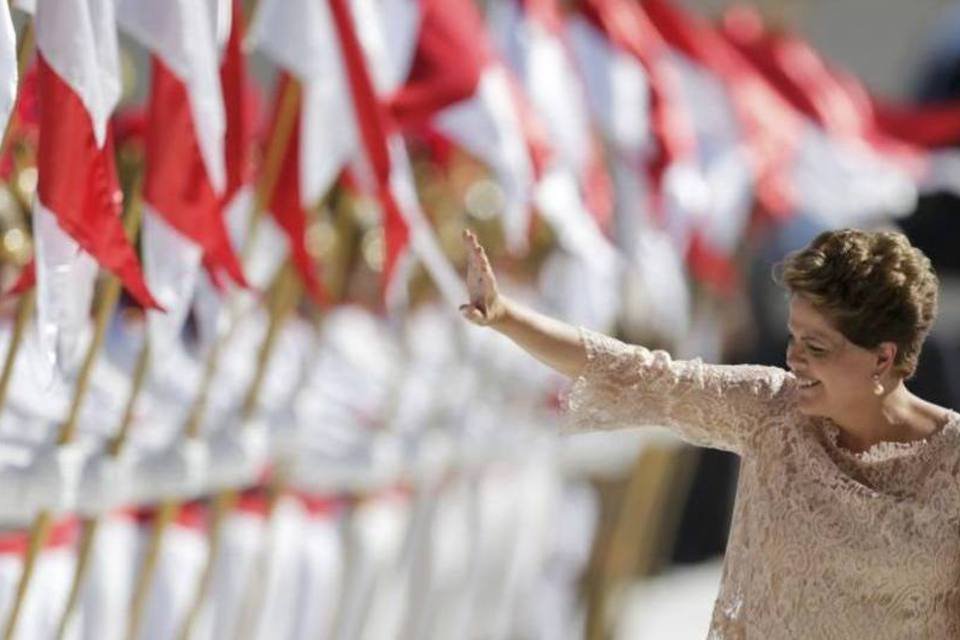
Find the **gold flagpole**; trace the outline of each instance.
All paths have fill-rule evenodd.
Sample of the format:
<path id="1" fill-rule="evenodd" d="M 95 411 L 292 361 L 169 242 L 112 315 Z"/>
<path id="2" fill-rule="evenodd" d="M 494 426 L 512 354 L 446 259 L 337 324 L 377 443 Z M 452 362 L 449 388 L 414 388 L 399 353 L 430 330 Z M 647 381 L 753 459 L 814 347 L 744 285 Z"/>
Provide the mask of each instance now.
<path id="1" fill-rule="evenodd" d="M 66 603 L 60 617 L 55 638 L 60 639 L 65 637 L 69 624 L 78 602 L 81 589 L 89 567 L 89 561 L 93 551 L 95 538 L 103 519 L 103 513 L 95 516 L 83 518 L 81 539 L 78 548 L 78 555 Z M 138 398 L 146 378 L 150 354 L 148 336 L 145 330 L 143 344 L 136 360 L 131 385 L 117 434 L 107 445 L 107 453 L 116 460 L 121 455 L 132 424 Z M 130 204 L 137 212 L 137 216 L 131 216 L 127 221 L 127 232 L 129 237 L 134 237 L 136 230 L 132 225 L 139 225 L 142 214 L 142 195 L 139 188 L 133 188 L 130 196 L 136 200 Z M 131 161 L 134 167 L 134 186 L 138 187 L 143 171 L 143 158 L 135 158 Z"/>
<path id="2" fill-rule="evenodd" d="M 18 302 L 17 315 L 0 376 L 0 412 L 4 409 L 15 362 L 21 345 L 27 323 L 32 315 L 35 305 L 35 291 L 32 287 L 30 291 L 22 293 Z M 17 94 L 12 111 L 0 143 L 0 155 L 7 149 L 18 119 L 16 108 L 20 100 L 22 84 L 22 78 L 35 41 L 33 24 L 32 20 L 26 24 L 19 44 L 17 56 L 18 83 Z"/>
<path id="3" fill-rule="evenodd" d="M 105 280 L 96 308 L 94 334 L 83 361 L 74 391 L 68 417 L 60 429 L 57 445 L 72 443 L 75 437 L 81 408 L 92 378 L 93 368 L 104 340 L 106 328 L 120 295 L 121 283 L 117 277 L 111 274 Z M 22 608 L 34 571 L 39 552 L 46 542 L 52 524 L 53 514 L 45 509 L 39 513 L 32 527 L 28 549 L 13 605 L 4 630 L 3 640 L 10 640 L 14 637 Z M 140 205 L 140 174 L 138 173 L 131 188 L 131 195 L 126 201 L 125 224 L 128 237 L 134 236 L 139 229 L 142 211 Z"/>
<path id="4" fill-rule="evenodd" d="M 267 369 L 279 335 L 286 318 L 295 307 L 300 297 L 300 286 L 292 264 L 288 259 L 274 283 L 270 304 L 270 316 L 267 331 L 259 350 L 257 364 L 253 377 L 246 393 L 241 413 L 241 427 L 246 429 L 256 411 L 258 400 Z M 237 489 L 225 489 L 214 497 L 212 525 L 209 534 L 208 554 L 191 607 L 184 621 L 179 637 L 183 640 L 188 640 L 193 626 L 199 614 L 211 584 L 214 565 L 219 548 L 223 522 L 232 509 L 237 497 Z M 268 503 L 267 520 L 272 509 L 274 490 Z"/>
<path id="5" fill-rule="evenodd" d="M 257 185 L 247 233 L 241 251 L 241 259 L 245 262 L 252 248 L 256 236 L 257 224 L 262 217 L 276 188 L 285 154 L 294 128 L 300 94 L 299 82 L 291 79 L 281 96 L 276 128 L 271 137 L 264 160 L 264 171 Z M 176 501 L 167 501 L 162 504 L 161 516 L 156 522 L 148 545 L 146 558 L 135 585 L 127 637 L 133 640 L 142 617 L 146 596 L 153 581 L 160 549 L 167 528 L 179 512 L 180 504 Z M 209 392 L 216 373 L 222 350 L 234 331 L 236 323 L 236 305 L 229 304 L 227 330 L 216 338 L 207 356 L 201 382 L 184 427 L 184 438 L 198 438 L 205 417 Z M 201 580 L 206 580 L 205 576 L 208 571 L 205 567 Z M 215 537 L 211 529 L 211 540 Z M 218 516 L 214 513 L 215 522 Z"/>
<path id="6" fill-rule="evenodd" d="M 16 317 L 0 377 L 0 413 L 5 405 L 14 366 L 25 332 L 27 324 L 32 316 L 35 306 L 35 290 L 32 288 L 22 294 L 18 302 Z"/>

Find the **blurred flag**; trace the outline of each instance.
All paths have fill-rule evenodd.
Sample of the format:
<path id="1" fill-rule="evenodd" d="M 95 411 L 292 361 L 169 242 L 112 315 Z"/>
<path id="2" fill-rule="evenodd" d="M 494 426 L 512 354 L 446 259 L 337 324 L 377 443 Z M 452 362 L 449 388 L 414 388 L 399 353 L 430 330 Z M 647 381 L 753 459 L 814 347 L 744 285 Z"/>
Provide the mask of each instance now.
<path id="1" fill-rule="evenodd" d="M 203 263 L 206 268 L 200 275 L 193 302 L 200 344 L 209 344 L 228 327 L 227 308 L 241 309 L 235 305 L 255 306 L 258 300 L 254 295 L 242 296 L 231 295 L 229 308 L 225 292 L 230 286 L 229 273 L 217 267 L 236 255 L 235 250 L 243 252 L 242 275 L 250 287 L 259 290 L 265 289 L 288 253 L 284 233 L 269 220 L 259 220 L 255 243 L 248 236 L 254 211 L 254 132 L 258 122 L 259 95 L 249 74 L 244 50 L 245 24 L 240 0 L 218 0 L 214 4 L 216 38 L 220 53 L 220 82 L 225 111 L 224 151 L 225 155 L 226 183 L 220 202 L 222 216 L 227 230 L 212 247 L 205 247 Z"/>
<path id="2" fill-rule="evenodd" d="M 452 306 L 467 295 L 460 278 L 446 259 L 421 208 L 404 142 L 382 96 L 391 88 L 389 77 L 381 83 L 388 86 L 375 86 L 371 65 L 358 37 L 359 26 L 368 17 L 359 12 L 352 13 L 347 0 L 330 0 L 332 15 L 337 32 L 363 151 L 363 156 L 375 179 L 377 195 L 383 210 L 385 256 L 384 271 L 384 292 L 389 305 L 394 306 L 405 303 L 406 272 L 414 255 L 421 260 L 439 291 Z M 384 29 L 378 33 L 367 32 L 369 48 L 376 52 L 386 50 L 386 36 L 391 16 L 381 14 Z M 379 60 L 374 54 L 373 65 Z M 380 36 L 379 43 L 373 38 Z"/>
<path id="3" fill-rule="evenodd" d="M 220 208 L 227 184 L 224 150 L 225 116 L 220 84 L 218 47 L 211 9 L 219 0 L 177 0 L 163 4 L 147 0 L 121 0 L 117 11 L 120 24 L 151 53 L 152 81 L 146 128 L 143 237 L 144 261 L 148 282 L 168 313 L 148 313 L 152 346 L 159 352 L 167 351 L 178 337 L 189 310 L 203 256 L 216 274 L 227 273 L 236 283 L 245 283 L 238 259 L 232 252 Z"/>
<path id="4" fill-rule="evenodd" d="M 292 260 L 309 294 L 318 302 L 326 298 L 316 273 L 318 268 L 306 246 L 307 210 L 324 196 L 351 157 L 356 146 L 355 128 L 336 48 L 336 39 L 326 1 L 298 0 L 262 0 L 250 29 L 250 40 L 279 66 L 283 73 L 277 85 L 275 105 L 266 141 L 268 155 L 272 145 L 281 144 L 285 147 L 276 184 L 267 204 L 271 214 L 286 236 Z M 295 79 L 299 84 L 294 125 L 287 142 L 276 140 L 283 97 L 288 94 L 287 85 Z"/>
<path id="5" fill-rule="evenodd" d="M 526 247 L 534 183 L 548 153 L 545 138 L 530 107 L 509 71 L 496 55 L 483 19 L 471 0 L 420 0 L 421 17 L 419 34 L 409 76 L 390 101 L 391 111 L 403 127 L 413 129 L 431 127 L 467 150 L 492 168 L 504 192 L 503 224 L 509 247 L 518 252 Z"/>
<path id="6" fill-rule="evenodd" d="M 269 204 L 269 210 L 280 227 L 287 235 L 291 259 L 307 291 L 317 304 L 324 305 L 327 301 L 327 294 L 317 273 L 318 268 L 307 248 L 306 239 L 308 219 L 303 198 L 300 178 L 301 174 L 301 100 L 298 95 L 294 126 L 289 135 L 286 152 L 282 158 L 278 176 Z M 287 73 L 278 80 L 276 103 L 267 136 L 267 140 L 273 140 L 277 134 L 283 98 L 290 82 L 295 82 Z"/>
<path id="7" fill-rule="evenodd" d="M 17 99 L 18 73 L 17 64 L 16 36 L 8 4 L 4 4 L 0 11 L 0 131 L 5 131 Z"/>
<path id="8" fill-rule="evenodd" d="M 658 106 L 639 52 L 627 43 L 631 38 L 616 36 L 606 29 L 607 22 L 602 18 L 604 9 L 612 4 L 592 0 L 578 5 L 577 10 L 568 17 L 567 24 L 571 47 L 586 88 L 586 99 L 592 115 L 606 140 L 617 153 L 637 163 L 648 153 L 654 143 L 651 125 L 653 107 Z"/>
<path id="9" fill-rule="evenodd" d="M 779 218 L 793 214 L 795 193 L 790 183 L 788 168 L 795 155 L 803 121 L 790 106 L 742 56 L 713 28 L 668 0 L 644 0 L 641 8 L 667 43 L 718 77 L 724 84 L 736 113 L 749 154 L 756 185 L 756 198 L 765 213 Z"/>
<path id="10" fill-rule="evenodd" d="M 398 43 L 398 34 L 406 33 L 408 51 L 416 30 L 416 3 L 399 0 L 377 4 L 366 2 L 320 2 L 263 0 L 251 31 L 253 40 L 283 68 L 299 79 L 303 86 L 298 152 L 300 202 L 304 207 L 319 200 L 346 166 L 358 168 L 358 176 L 370 175 L 383 211 L 385 257 L 383 274 L 385 297 L 396 301 L 407 282 L 399 267 L 409 265 L 410 248 L 421 259 L 442 294 L 452 301 L 462 298 L 460 280 L 441 252 L 426 219 L 420 209 L 403 142 L 396 131 L 381 99 L 405 74 L 403 43 Z M 368 67 L 368 56 L 382 62 Z"/>
<path id="11" fill-rule="evenodd" d="M 731 254 L 743 228 L 751 203 L 751 177 L 743 165 L 745 161 L 738 124 L 732 119 L 727 97 L 713 77 L 670 48 L 639 5 L 628 0 L 590 0 L 582 4 L 573 22 L 582 64 L 590 70 L 584 73 L 609 80 L 595 87 L 590 94 L 625 95 L 649 105 L 649 138 L 640 137 L 642 129 L 624 130 L 622 114 L 641 107 L 629 102 L 618 105 L 615 99 L 597 103 L 616 152 L 615 160 L 622 184 L 631 168 L 645 184 L 631 201 L 646 200 L 654 220 L 628 221 L 629 233 L 654 233 L 657 226 L 669 233 L 676 251 L 686 258 L 694 276 L 726 290 L 733 280 Z M 647 92 L 629 91 L 628 81 L 638 82 L 645 77 Z M 629 239 L 626 246 L 633 247 L 637 239 Z"/>
<path id="12" fill-rule="evenodd" d="M 596 92 L 608 92 L 612 98 L 633 98 L 620 104 L 614 99 L 598 105 L 600 121 L 607 122 L 607 131 L 616 150 L 623 161 L 645 174 L 649 182 L 649 208 L 665 226 L 672 229 L 680 249 L 684 250 L 690 215 L 705 204 L 701 177 L 695 167 L 696 149 L 696 132 L 687 106 L 682 99 L 680 78 L 668 55 L 670 50 L 637 4 L 628 0 L 589 0 L 579 6 L 575 26 L 580 56 L 586 69 L 585 74 L 609 79 L 609 84 L 596 86 Z M 649 118 L 649 130 L 638 122 L 628 129 L 630 112 L 640 108 Z M 638 85 L 640 76 L 646 78 L 645 90 L 641 91 L 629 85 Z M 623 56 L 633 58 L 629 63 Z"/>
<path id="13" fill-rule="evenodd" d="M 737 281 L 734 255 L 743 239 L 754 207 L 755 184 L 748 151 L 734 107 L 721 81 L 711 73 L 675 50 L 670 57 L 677 74 L 683 105 L 691 116 L 696 144 L 694 165 L 702 184 L 703 196 L 687 222 L 688 228 L 681 231 L 686 243 L 684 254 L 692 275 L 701 282 L 709 283 L 718 292 L 731 292 Z"/>
<path id="14" fill-rule="evenodd" d="M 721 32 L 736 48 L 804 118 L 795 159 L 790 172 L 796 196 L 795 205 L 798 210 L 817 217 L 830 227 L 861 224 L 872 219 L 910 214 L 914 207 L 925 164 L 924 151 L 889 136 L 878 127 L 874 119 L 870 96 L 862 85 L 853 77 L 829 67 L 809 45 L 792 35 L 767 33 L 757 12 L 743 8 L 726 13 Z"/>
<path id="15" fill-rule="evenodd" d="M 220 59 L 220 84 L 225 110 L 225 123 L 224 146 L 226 183 L 220 202 L 223 221 L 229 230 L 229 215 L 242 199 L 243 214 L 249 214 L 251 209 L 249 198 L 254 166 L 253 149 L 253 127 L 255 119 L 255 93 L 248 73 L 246 59 L 243 49 L 244 29 L 244 18 L 240 0 L 216 0 L 215 4 L 220 10 L 217 15 L 216 28 L 218 46 L 222 44 Z M 212 245 L 205 247 L 204 264 L 215 283 L 222 287 L 224 283 L 223 276 L 230 276 L 237 284 L 244 285 L 245 273 L 239 271 L 240 280 L 231 276 L 237 261 L 234 246 L 243 242 L 243 238 L 226 232 L 217 234 Z"/>
<path id="16" fill-rule="evenodd" d="M 520 79 L 532 105 L 543 120 L 555 153 L 551 165 L 571 172 L 576 179 L 585 205 L 601 228 L 608 225 L 612 211 L 612 185 L 603 160 L 603 151 L 591 120 L 583 83 L 575 66 L 559 4 L 556 0 L 509 0 L 494 4 L 491 10 L 491 30 L 512 69 Z"/>
<path id="17" fill-rule="evenodd" d="M 39 184 L 34 216 L 40 342 L 48 364 L 63 368 L 71 366 L 88 319 L 97 263 L 116 274 L 133 297 L 147 308 L 159 308 L 144 282 L 137 256 L 126 237 L 121 219 L 121 193 L 118 185 L 108 120 L 120 96 L 118 49 L 113 0 L 38 0 L 35 19 L 39 74 L 40 128 L 38 156 Z"/>

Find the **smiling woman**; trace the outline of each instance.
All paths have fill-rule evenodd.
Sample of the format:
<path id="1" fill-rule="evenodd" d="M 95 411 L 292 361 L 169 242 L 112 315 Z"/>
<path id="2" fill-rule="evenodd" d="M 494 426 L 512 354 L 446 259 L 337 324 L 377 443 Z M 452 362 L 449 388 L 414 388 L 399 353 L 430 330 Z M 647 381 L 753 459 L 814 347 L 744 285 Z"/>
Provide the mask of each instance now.
<path id="1" fill-rule="evenodd" d="M 484 250 L 468 232 L 470 301 L 460 308 L 466 320 L 502 332 L 538 359 L 575 379 L 568 401 L 568 422 L 572 428 L 590 430 L 663 424 L 695 444 L 732 451 L 742 456 L 737 495 L 720 592 L 713 612 L 709 639 L 743 638 L 930 639 L 960 638 L 960 415 L 913 395 L 904 384 L 916 367 L 920 349 L 936 315 L 937 281 L 926 258 L 899 234 L 844 230 L 825 233 L 784 262 L 778 278 L 790 293 L 788 370 L 750 365 L 725 366 L 675 360 L 664 351 L 652 351 L 542 316 L 501 296 Z"/>
<path id="2" fill-rule="evenodd" d="M 805 413 L 832 419 L 840 428 L 840 443 L 852 450 L 862 450 L 885 440 L 906 441 L 927 437 L 946 423 L 947 412 L 910 394 L 902 382 L 914 374 L 923 342 L 936 319 L 938 282 L 927 257 L 911 245 L 903 235 L 893 232 L 867 232 L 849 229 L 821 234 L 806 248 L 787 257 L 778 270 L 778 280 L 791 292 L 787 363 L 798 378 L 798 407 Z"/>

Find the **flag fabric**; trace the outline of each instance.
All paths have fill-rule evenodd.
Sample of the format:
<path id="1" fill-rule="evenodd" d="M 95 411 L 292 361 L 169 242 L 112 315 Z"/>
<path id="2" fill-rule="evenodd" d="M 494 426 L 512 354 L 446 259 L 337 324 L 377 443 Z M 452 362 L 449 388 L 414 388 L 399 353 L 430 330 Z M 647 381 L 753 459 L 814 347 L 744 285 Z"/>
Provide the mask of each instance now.
<path id="1" fill-rule="evenodd" d="M 741 126 L 755 178 L 756 199 L 767 214 L 780 218 L 792 215 L 794 194 L 788 177 L 788 168 L 794 157 L 802 124 L 801 118 L 769 83 L 718 33 L 709 24 L 685 11 L 668 0 L 643 0 L 642 5 L 643 12 L 668 44 L 716 75 L 725 85 Z"/>
<path id="2" fill-rule="evenodd" d="M 301 150 L 300 139 L 302 106 L 299 96 L 297 100 L 295 122 L 279 172 L 278 177 L 269 205 L 269 210 L 288 238 L 290 257 L 307 291 L 316 303 L 322 305 L 326 305 L 328 296 L 317 274 L 318 268 L 307 248 L 306 237 L 308 220 L 301 187 Z M 283 75 L 278 82 L 277 99 L 271 125 L 268 131 L 268 139 L 272 139 L 276 134 L 282 98 L 289 83 L 294 81 L 289 75 Z"/>
<path id="3" fill-rule="evenodd" d="M 243 51 L 243 41 L 245 37 L 244 21 L 240 0 L 234 0 L 229 3 L 229 10 L 219 10 L 216 23 L 217 42 L 224 41 L 220 61 L 220 83 L 225 111 L 224 153 L 225 157 L 225 185 L 221 200 L 221 213 L 228 230 L 230 213 L 242 215 L 244 228 L 251 209 L 250 192 L 254 174 L 253 141 L 253 129 L 256 117 L 255 95 L 248 71 L 246 57 Z M 236 269 L 234 247 L 245 240 L 227 232 L 221 233 L 210 237 L 211 242 L 205 247 L 204 262 L 208 273 L 220 288 L 224 285 L 221 275 L 230 275 L 237 284 L 244 285 L 246 274 Z M 223 7 L 223 0 L 218 0 L 217 7 Z"/>
<path id="4" fill-rule="evenodd" d="M 270 58 L 282 71 L 272 123 L 267 135 L 267 150 L 279 141 L 273 139 L 286 83 L 297 80 L 299 87 L 294 128 L 289 140 L 285 141 L 279 176 L 268 205 L 272 217 L 285 235 L 293 262 L 308 292 L 318 301 L 326 298 L 316 274 L 318 267 L 306 249 L 307 209 L 317 203 L 330 188 L 356 149 L 356 131 L 349 104 L 349 96 L 340 66 L 334 33 L 327 3 L 308 0 L 264 0 L 260 5 L 250 29 L 250 41 Z"/>
<path id="5" fill-rule="evenodd" d="M 193 302 L 193 316 L 196 322 L 198 342 L 210 346 L 225 327 L 226 299 L 229 291 L 232 306 L 241 300 L 248 305 L 254 305 L 258 302 L 254 295 L 240 296 L 231 283 L 245 285 L 254 290 L 264 290 L 287 254 L 283 232 L 269 221 L 259 223 L 255 243 L 248 236 L 254 207 L 255 151 L 255 129 L 259 123 L 258 118 L 259 95 L 249 74 L 244 50 L 245 24 L 240 0 L 218 0 L 211 8 L 214 15 L 215 33 L 220 55 L 220 82 L 225 112 L 224 143 L 226 183 L 221 199 L 221 214 L 226 231 L 205 248 L 203 259 L 205 270 L 201 271 Z M 236 259 L 236 251 L 244 251 L 242 270 L 243 282 L 238 282 L 217 266 Z"/>
<path id="6" fill-rule="evenodd" d="M 676 69 L 669 58 L 669 50 L 663 39 L 637 4 L 626 0 L 589 0 L 578 7 L 576 23 L 580 50 L 584 65 L 599 67 L 610 80 L 609 92 L 632 98 L 631 103 L 598 105 L 608 121 L 607 130 L 618 154 L 646 178 L 649 183 L 647 207 L 663 227 L 672 227 L 682 253 L 685 249 L 687 232 L 693 212 L 702 207 L 704 186 L 696 168 L 696 133 L 691 117 L 682 99 L 680 80 Z M 649 106 L 645 112 L 649 126 L 635 124 L 628 130 L 622 115 L 636 100 L 645 100 Z M 627 83 L 636 84 L 639 73 L 646 77 L 646 90 L 641 92 Z"/>
<path id="7" fill-rule="evenodd" d="M 17 99 L 18 75 L 17 60 L 16 37 L 10 12 L 9 5 L 4 5 L 0 10 L 0 131 L 5 131 L 7 127 Z"/>
<path id="8" fill-rule="evenodd" d="M 384 291 L 388 304 L 395 307 L 405 301 L 404 291 L 407 278 L 404 267 L 409 267 L 414 256 L 420 259 L 439 291 L 452 304 L 466 296 L 462 282 L 443 254 L 420 206 L 404 142 L 382 96 L 393 86 L 389 77 L 381 80 L 382 87 L 377 87 L 358 34 L 362 16 L 353 13 L 346 0 L 330 0 L 331 13 L 338 37 L 343 64 L 347 79 L 364 159 L 374 178 L 376 191 L 383 213 L 385 258 L 384 267 Z M 389 17 L 380 22 L 386 27 Z"/>
<path id="9" fill-rule="evenodd" d="M 246 283 L 238 260 L 231 250 L 221 209 L 226 189 L 224 141 L 226 126 L 219 70 L 219 52 L 212 9 L 219 0 L 182 0 L 161 4 L 145 0 L 122 0 L 118 7 L 119 24 L 150 52 L 152 77 L 146 127 L 145 152 L 143 246 L 147 279 L 166 309 L 166 314 L 151 312 L 148 318 L 154 348 L 164 351 L 177 339 L 187 316 L 198 279 L 202 259 L 219 278 L 226 273 L 235 283 Z"/>
<path id="10" fill-rule="evenodd" d="M 722 34 L 805 119 L 790 177 L 793 182 L 797 208 L 831 226 L 857 225 L 879 218 L 906 215 L 915 208 L 918 188 L 922 186 L 925 152 L 886 134 L 875 122 L 869 93 L 853 77 L 829 67 L 809 45 L 792 35 L 767 33 L 759 15 L 744 8 L 727 14 L 722 23 Z"/>
<path id="11" fill-rule="evenodd" d="M 357 170 L 352 173 L 369 177 L 383 212 L 385 256 L 383 273 L 385 297 L 394 299 L 406 281 L 402 275 L 414 253 L 420 258 L 443 294 L 452 300 L 460 298 L 461 283 L 438 247 L 418 202 L 402 140 L 396 135 L 384 106 L 383 95 L 406 75 L 405 63 L 417 29 L 416 4 L 400 1 L 384 4 L 380 13 L 372 5 L 356 5 L 367 12 L 357 16 L 346 3 L 264 0 L 250 32 L 255 43 L 303 85 L 298 140 L 287 148 L 288 154 L 298 153 L 299 202 L 302 209 L 316 203 L 348 166 Z M 390 64 L 368 66 L 368 59 L 379 54 L 389 60 Z M 282 224 L 286 231 L 307 227 L 302 217 L 296 225 Z M 275 198 L 291 199 L 290 194 L 275 194 Z M 365 28 L 362 45 L 356 33 Z M 407 35 L 406 42 L 398 42 L 398 33 Z M 291 237 L 291 246 L 304 241 Z M 400 29 L 385 29 L 387 23 Z M 378 69 L 376 77 L 372 77 L 372 69 Z"/>
<path id="12" fill-rule="evenodd" d="M 491 32 L 496 36 L 499 48 L 519 80 L 532 106 L 541 117 L 553 147 L 554 165 L 572 172 L 579 184 L 583 202 L 601 227 L 608 227 L 612 211 L 612 186 L 603 161 L 603 150 L 591 119 L 585 95 L 585 88 L 577 70 L 569 44 L 566 24 L 561 15 L 559 4 L 554 0 L 528 0 L 497 3 L 491 9 Z"/>
<path id="13" fill-rule="evenodd" d="M 758 14 L 744 9 L 726 15 L 724 33 L 796 108 L 822 127 L 826 134 L 861 156 L 868 155 L 878 158 L 875 162 L 906 175 L 899 181 L 913 180 L 913 191 L 928 192 L 944 190 L 956 193 L 960 190 L 960 155 L 951 150 L 936 148 L 946 146 L 960 131 L 960 111 L 957 104 L 918 108 L 897 108 L 875 98 L 858 78 L 832 65 L 805 41 L 793 33 L 773 33 L 766 30 Z M 891 213 L 904 216 L 913 210 L 916 198 L 915 192 L 911 197 L 904 195 Z M 864 192 L 869 187 L 864 179 Z"/>
<path id="14" fill-rule="evenodd" d="M 728 100 L 716 81 L 670 46 L 638 4 L 623 0 L 590 0 L 579 7 L 574 23 L 581 63 L 585 68 L 598 70 L 608 81 L 591 92 L 632 97 L 632 101 L 619 104 L 612 99 L 596 104 L 617 155 L 613 161 L 621 173 L 630 167 L 646 185 L 629 202 L 643 201 L 650 213 L 632 212 L 634 216 L 650 217 L 625 226 L 646 234 L 668 233 L 677 252 L 686 258 L 694 276 L 728 290 L 733 277 L 730 255 L 740 237 L 750 205 L 750 178 L 744 174 L 742 147 L 738 139 L 738 124 L 730 117 Z M 648 102 L 649 125 L 639 123 L 626 130 L 624 114 L 638 99 Z M 639 84 L 641 75 L 646 81 L 645 91 L 631 90 L 630 84 Z M 621 239 L 628 248 L 639 240 Z"/>
<path id="15" fill-rule="evenodd" d="M 38 91 L 40 106 L 40 129 L 38 155 L 38 190 L 34 213 L 38 297 L 37 312 L 42 350 L 49 364 L 68 369 L 77 354 L 88 319 L 97 263 L 116 274 L 133 297 L 146 308 L 160 308 L 145 283 L 137 257 L 125 234 L 120 217 L 121 201 L 108 120 L 120 97 L 119 58 L 113 0 L 39 0 L 36 7 L 35 24 L 38 53 Z"/>
<path id="16" fill-rule="evenodd" d="M 509 246 L 518 252 L 526 246 L 534 184 L 541 170 L 546 152 L 544 137 L 523 94 L 516 90 L 516 80 L 496 53 L 482 17 L 470 0 L 421 0 L 420 28 L 409 76 L 402 86 L 390 97 L 390 111 L 404 129 L 418 130 L 428 125 L 479 158 L 492 168 L 504 192 L 503 224 Z"/>

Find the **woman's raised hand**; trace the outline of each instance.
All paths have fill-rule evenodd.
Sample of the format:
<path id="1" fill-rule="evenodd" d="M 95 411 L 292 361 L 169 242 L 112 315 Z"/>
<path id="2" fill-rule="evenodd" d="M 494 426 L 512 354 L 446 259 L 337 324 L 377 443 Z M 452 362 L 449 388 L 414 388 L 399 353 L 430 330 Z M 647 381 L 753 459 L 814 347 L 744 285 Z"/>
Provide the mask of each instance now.
<path id="1" fill-rule="evenodd" d="M 461 305 L 460 310 L 465 319 L 479 326 L 491 326 L 496 324 L 506 316 L 506 310 L 504 302 L 498 291 L 497 283 L 485 251 L 472 231 L 465 229 L 463 236 L 468 255 L 467 264 L 466 282 L 470 300 L 468 304 Z"/>

